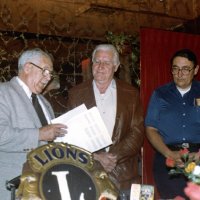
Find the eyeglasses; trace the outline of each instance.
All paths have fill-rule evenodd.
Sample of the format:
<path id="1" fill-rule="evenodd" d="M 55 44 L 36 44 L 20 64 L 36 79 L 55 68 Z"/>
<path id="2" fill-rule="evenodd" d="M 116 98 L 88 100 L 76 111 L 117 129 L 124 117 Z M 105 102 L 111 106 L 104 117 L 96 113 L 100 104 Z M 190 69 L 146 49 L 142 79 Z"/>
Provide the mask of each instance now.
<path id="1" fill-rule="evenodd" d="M 188 75 L 190 72 L 191 71 L 195 68 L 186 67 L 180 68 L 176 67 L 172 67 L 171 71 L 173 75 L 175 75 L 179 73 L 180 70 L 183 75 Z"/>
<path id="2" fill-rule="evenodd" d="M 52 79 L 54 76 L 54 75 L 50 70 L 46 69 L 43 68 L 31 62 L 29 62 L 29 63 L 38 68 L 41 70 L 42 70 L 42 75 L 45 77 L 50 76 Z"/>
<path id="3" fill-rule="evenodd" d="M 96 65 L 102 65 L 106 67 L 109 67 L 113 65 L 114 64 L 110 61 L 103 61 L 97 60 L 93 60 L 93 64 Z"/>

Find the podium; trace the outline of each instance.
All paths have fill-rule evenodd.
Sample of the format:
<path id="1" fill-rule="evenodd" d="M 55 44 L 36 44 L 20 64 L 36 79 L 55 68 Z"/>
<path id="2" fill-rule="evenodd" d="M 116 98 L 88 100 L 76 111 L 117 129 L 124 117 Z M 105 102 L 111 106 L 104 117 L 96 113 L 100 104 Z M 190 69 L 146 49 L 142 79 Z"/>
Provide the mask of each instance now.
<path id="1" fill-rule="evenodd" d="M 96 166 L 95 162 L 91 153 L 87 151 L 76 146 L 64 143 L 50 143 L 40 147 L 30 152 L 27 156 L 27 161 L 24 165 L 22 174 L 20 177 L 20 183 L 16 194 L 17 198 L 24 200 L 32 199 L 37 200 L 106 200 L 117 200 L 118 192 L 114 184 L 112 183 L 107 174 L 103 169 L 99 169 L 94 166 Z"/>

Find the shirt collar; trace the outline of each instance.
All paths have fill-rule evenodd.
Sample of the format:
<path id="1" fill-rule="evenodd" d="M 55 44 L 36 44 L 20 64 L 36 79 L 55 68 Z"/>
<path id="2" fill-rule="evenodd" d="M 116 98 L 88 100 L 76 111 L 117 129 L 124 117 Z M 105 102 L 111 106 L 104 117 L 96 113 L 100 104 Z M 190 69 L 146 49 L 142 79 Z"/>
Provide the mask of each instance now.
<path id="1" fill-rule="evenodd" d="M 113 78 L 110 84 L 106 90 L 106 92 L 105 93 L 110 90 L 115 90 L 116 88 L 116 82 Z M 94 90 L 99 92 L 99 91 L 94 80 L 93 79 L 93 84 L 92 82 Z"/>
<path id="2" fill-rule="evenodd" d="M 188 92 L 188 90 L 189 92 L 191 88 L 191 84 L 188 88 L 183 89 L 177 86 L 176 85 L 177 90 L 181 93 L 182 96 Z"/>
<path id="3" fill-rule="evenodd" d="M 16 77 L 17 80 L 19 84 L 25 92 L 29 99 L 31 99 L 32 92 L 30 90 L 26 84 L 18 77 Z"/>

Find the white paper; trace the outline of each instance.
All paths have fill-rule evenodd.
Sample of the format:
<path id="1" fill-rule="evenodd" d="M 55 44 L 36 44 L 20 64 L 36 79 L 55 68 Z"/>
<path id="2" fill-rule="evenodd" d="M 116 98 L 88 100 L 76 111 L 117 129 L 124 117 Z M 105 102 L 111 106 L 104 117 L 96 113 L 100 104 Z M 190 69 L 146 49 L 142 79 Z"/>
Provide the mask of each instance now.
<path id="1" fill-rule="evenodd" d="M 142 184 L 133 184 L 131 185 L 130 200 L 139 200 L 143 199 L 148 200 L 153 200 L 154 198 L 154 186 L 150 185 Z"/>
<path id="2" fill-rule="evenodd" d="M 132 184 L 131 187 L 130 200 L 140 200 L 141 186 L 140 184 Z"/>
<path id="3" fill-rule="evenodd" d="M 67 130 L 67 134 L 63 137 L 58 137 L 53 141 L 58 142 L 62 142 L 71 144 L 85 149 L 93 153 L 94 152 L 101 149 L 106 147 L 112 144 L 112 141 L 109 134 L 107 129 L 103 121 L 97 108 L 98 107 L 94 107 L 92 108 L 87 110 L 87 109 L 84 104 L 74 109 L 51 121 L 53 123 L 62 123 L 67 125 L 68 126 Z"/>
<path id="4" fill-rule="evenodd" d="M 75 108 L 60 116 L 52 120 L 51 119 L 51 123 L 62 123 L 67 125 L 67 122 L 73 118 L 74 117 L 85 111 L 87 111 L 87 109 L 85 105 L 86 104 L 83 104 Z"/>

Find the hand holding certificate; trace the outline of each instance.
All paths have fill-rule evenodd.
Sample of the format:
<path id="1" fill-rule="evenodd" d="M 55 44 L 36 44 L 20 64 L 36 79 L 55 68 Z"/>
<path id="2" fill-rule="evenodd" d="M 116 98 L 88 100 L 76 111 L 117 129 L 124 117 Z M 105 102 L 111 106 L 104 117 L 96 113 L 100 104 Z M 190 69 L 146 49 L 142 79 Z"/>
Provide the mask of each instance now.
<path id="1" fill-rule="evenodd" d="M 59 117 L 52 120 L 51 122 L 54 123 L 59 123 L 66 124 L 68 128 L 68 133 L 63 137 L 59 137 L 54 140 L 56 142 L 62 142 L 71 144 L 85 149 L 91 152 L 92 153 L 108 146 L 112 144 L 112 141 L 109 134 L 107 129 L 101 117 L 97 108 L 98 107 L 94 107 L 90 109 L 87 109 L 83 103 L 82 105 L 64 114 Z"/>

